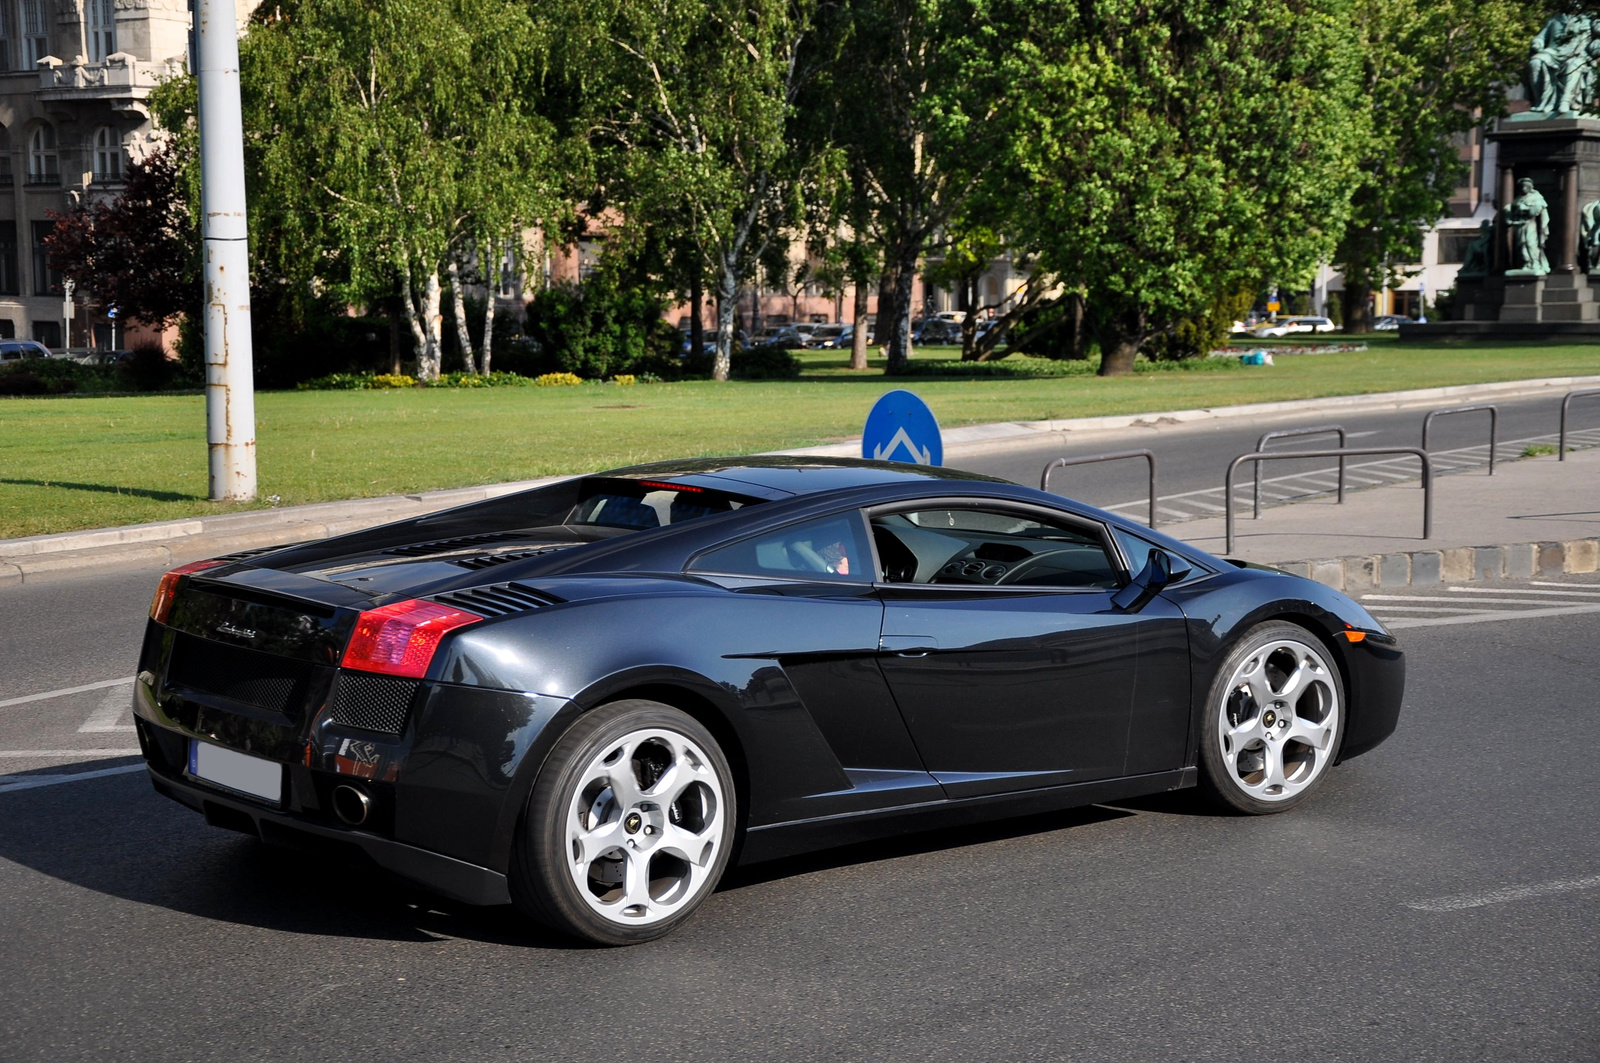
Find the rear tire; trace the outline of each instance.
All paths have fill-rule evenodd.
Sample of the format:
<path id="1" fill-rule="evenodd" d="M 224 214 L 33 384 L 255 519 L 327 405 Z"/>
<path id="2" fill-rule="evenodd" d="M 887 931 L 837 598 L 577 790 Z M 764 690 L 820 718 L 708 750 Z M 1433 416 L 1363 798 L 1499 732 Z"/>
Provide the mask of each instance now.
<path id="1" fill-rule="evenodd" d="M 660 938 L 688 920 L 715 888 L 726 867 L 732 849 L 737 818 L 736 796 L 727 760 L 711 733 L 687 714 L 660 703 L 632 699 L 603 706 L 582 716 L 556 744 L 536 781 L 515 840 L 509 877 L 513 901 L 523 913 L 562 933 L 602 945 L 628 945 Z"/>
<path id="2" fill-rule="evenodd" d="M 1337 663 L 1329 649 L 1307 629 L 1291 623 L 1274 620 L 1251 629 L 1225 658 L 1207 695 L 1200 740 L 1200 788 L 1218 805 L 1237 812 L 1260 815 L 1286 811 L 1302 802 L 1325 776 L 1337 756 L 1344 731 L 1346 712 L 1344 689 Z"/>

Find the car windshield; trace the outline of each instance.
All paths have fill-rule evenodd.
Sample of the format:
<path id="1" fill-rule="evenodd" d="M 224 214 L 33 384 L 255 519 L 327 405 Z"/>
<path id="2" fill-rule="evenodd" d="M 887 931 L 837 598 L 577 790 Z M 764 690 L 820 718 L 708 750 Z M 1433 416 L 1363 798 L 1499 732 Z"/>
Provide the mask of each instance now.
<path id="1" fill-rule="evenodd" d="M 584 526 L 632 530 L 641 530 L 680 524 L 697 518 L 736 510 L 761 500 L 696 486 L 657 481 L 620 479 L 610 480 L 597 479 L 586 482 L 577 502 L 564 522 L 567 526 Z"/>

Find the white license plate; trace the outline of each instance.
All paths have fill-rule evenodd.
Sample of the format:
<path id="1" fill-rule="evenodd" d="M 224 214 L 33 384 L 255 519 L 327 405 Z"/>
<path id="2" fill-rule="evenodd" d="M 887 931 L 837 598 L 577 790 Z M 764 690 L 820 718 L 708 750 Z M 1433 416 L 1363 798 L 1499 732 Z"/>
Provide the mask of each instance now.
<path id="1" fill-rule="evenodd" d="M 219 746 L 190 739 L 188 772 L 194 777 L 277 804 L 282 802 L 283 780 L 283 767 L 280 763 L 249 755 Z"/>

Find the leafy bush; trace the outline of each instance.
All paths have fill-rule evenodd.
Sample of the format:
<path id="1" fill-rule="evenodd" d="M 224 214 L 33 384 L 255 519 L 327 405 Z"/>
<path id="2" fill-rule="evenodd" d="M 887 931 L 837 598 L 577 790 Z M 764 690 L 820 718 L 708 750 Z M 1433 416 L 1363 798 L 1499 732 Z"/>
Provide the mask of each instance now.
<path id="1" fill-rule="evenodd" d="M 584 384 L 584 380 L 575 374 L 568 372 L 555 372 L 542 375 L 534 379 L 534 384 L 541 387 L 560 386 L 575 386 Z"/>
<path id="2" fill-rule="evenodd" d="M 1215 349 L 1226 343 L 1234 321 L 1242 318 L 1254 303 L 1255 293 L 1248 288 L 1232 293 L 1218 296 L 1206 310 L 1192 317 L 1179 321 L 1172 330 L 1148 340 L 1140 352 L 1156 361 L 1171 361 L 1195 358 L 1204 359 Z"/>
<path id="3" fill-rule="evenodd" d="M 753 347 L 735 352 L 731 358 L 730 374 L 734 379 L 755 380 L 798 378 L 801 374 L 802 362 L 793 352 L 779 345 L 769 344 Z"/>
<path id="4" fill-rule="evenodd" d="M 617 374 L 612 379 L 610 383 L 621 386 L 632 386 L 637 383 L 637 379 L 635 375 L 631 374 Z"/>
<path id="5" fill-rule="evenodd" d="M 411 375 L 386 373 L 373 376 L 369 386 L 373 388 L 397 388 L 414 387 L 419 382 Z"/>
<path id="6" fill-rule="evenodd" d="M 30 396 L 63 394 L 78 390 L 80 381 L 76 370 L 82 368 L 70 363 L 43 359 L 29 360 L 0 367 L 0 395 L 19 396 Z"/>
<path id="7" fill-rule="evenodd" d="M 996 378 L 1040 378 L 1092 376 L 1098 372 L 1099 361 L 1098 357 L 1081 360 L 1062 360 L 1016 356 L 1002 361 L 982 362 L 912 359 L 899 375 L 977 379 Z M 1176 361 L 1150 361 L 1142 358 L 1134 364 L 1134 373 L 1187 372 L 1206 372 L 1236 370 L 1240 368 L 1239 360 L 1231 358 L 1210 358 Z"/>
<path id="8" fill-rule="evenodd" d="M 601 380 L 619 373 L 636 372 L 646 364 L 656 371 L 655 362 L 665 355 L 670 356 L 677 341 L 676 331 L 661 318 L 665 306 L 660 298 L 641 284 L 623 284 L 609 269 L 594 272 L 580 284 L 556 284 L 537 294 L 529 305 L 524 330 L 531 343 L 510 356 L 525 373 L 536 367 L 541 373 L 564 372 Z M 531 354 L 535 365 L 524 367 Z"/>
<path id="9" fill-rule="evenodd" d="M 185 371 L 180 362 L 168 357 L 161 345 L 147 344 L 133 349 L 130 354 L 116 364 L 116 383 L 122 390 L 137 391 L 167 390 L 184 383 L 200 384 L 200 380 L 184 380 Z"/>

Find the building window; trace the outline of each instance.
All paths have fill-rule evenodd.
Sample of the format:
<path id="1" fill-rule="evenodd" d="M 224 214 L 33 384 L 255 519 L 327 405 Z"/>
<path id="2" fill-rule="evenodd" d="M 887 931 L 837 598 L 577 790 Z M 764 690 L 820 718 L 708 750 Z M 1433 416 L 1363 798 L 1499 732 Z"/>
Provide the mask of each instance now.
<path id="1" fill-rule="evenodd" d="M 55 223 L 51 221 L 36 221 L 32 221 L 34 294 L 39 295 L 59 294 L 61 290 L 61 274 L 51 267 L 45 241 L 53 232 Z"/>
<path id="2" fill-rule="evenodd" d="M 61 330 L 62 322 L 54 320 L 38 321 L 31 321 L 32 339 L 46 347 L 54 349 L 62 347 L 61 338 Z"/>
<path id="3" fill-rule="evenodd" d="M 14 220 L 0 221 L 0 295 L 19 295 L 21 291 L 20 280 L 18 272 L 17 241 L 17 227 Z"/>
<path id="4" fill-rule="evenodd" d="M 120 134 L 113 127 L 101 127 L 96 130 L 94 141 L 94 181 L 99 182 L 121 181 L 123 175 L 123 152 Z"/>
<path id="5" fill-rule="evenodd" d="M 8 132 L 4 127 L 0 127 L 0 187 L 8 187 L 12 185 L 13 181 L 11 146 Z"/>
<path id="6" fill-rule="evenodd" d="M 35 69 L 37 62 L 50 54 L 49 38 L 46 20 L 46 9 L 45 0 L 21 0 L 21 5 L 24 69 Z"/>
<path id="7" fill-rule="evenodd" d="M 0 72 L 12 70 L 13 55 L 11 47 L 11 36 L 10 5 L 0 3 Z"/>
<path id="8" fill-rule="evenodd" d="M 1441 230 L 1438 234 L 1438 263 L 1443 264 L 1458 264 L 1466 262 L 1467 249 L 1479 236 L 1478 230 L 1464 230 Z"/>
<path id="9" fill-rule="evenodd" d="M 86 0 L 87 12 L 89 58 L 91 62 L 98 63 L 104 62 L 106 58 L 117 51 L 115 28 L 114 0 Z"/>
<path id="10" fill-rule="evenodd" d="M 29 163 L 28 184 L 59 184 L 59 175 L 56 134 L 52 125 L 41 124 L 32 131 L 29 140 Z"/>

